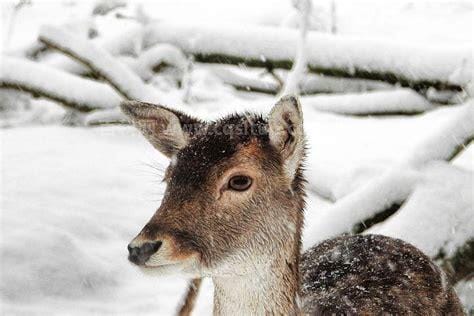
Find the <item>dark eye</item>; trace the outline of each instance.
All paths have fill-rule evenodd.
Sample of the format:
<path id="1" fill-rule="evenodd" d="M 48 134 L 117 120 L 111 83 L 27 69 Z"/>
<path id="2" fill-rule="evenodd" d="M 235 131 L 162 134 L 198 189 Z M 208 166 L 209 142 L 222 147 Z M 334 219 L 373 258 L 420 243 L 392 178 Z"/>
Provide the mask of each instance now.
<path id="1" fill-rule="evenodd" d="M 233 176 L 229 181 L 229 188 L 236 191 L 244 191 L 250 188 L 251 184 L 252 184 L 252 180 L 250 177 L 244 176 Z"/>

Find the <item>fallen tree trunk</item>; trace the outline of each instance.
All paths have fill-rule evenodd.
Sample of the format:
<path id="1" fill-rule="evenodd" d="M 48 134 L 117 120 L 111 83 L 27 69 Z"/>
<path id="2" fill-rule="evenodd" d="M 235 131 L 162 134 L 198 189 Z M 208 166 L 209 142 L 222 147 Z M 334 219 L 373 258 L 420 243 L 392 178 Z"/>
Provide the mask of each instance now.
<path id="1" fill-rule="evenodd" d="M 40 64 L 23 59 L 11 57 L 2 57 L 2 70 L 0 73 L 0 88 L 10 88 L 26 92 L 58 102 L 67 107 L 82 112 L 87 112 L 98 109 L 106 109 L 118 107 L 122 99 L 111 87 L 105 84 L 83 78 Z"/>
<path id="2" fill-rule="evenodd" d="M 158 92 L 152 87 L 144 83 L 138 75 L 133 72 L 130 68 L 116 59 L 108 52 L 104 49 L 95 45 L 89 41 L 74 37 L 73 35 L 58 28 L 49 26 L 43 27 L 40 31 L 39 40 L 49 46 L 60 51 L 76 60 L 86 66 L 99 77 L 105 80 L 118 92 L 127 99 L 158 103 L 160 102 L 160 97 Z"/>
<path id="3" fill-rule="evenodd" d="M 473 64 L 470 47 L 444 48 L 428 48 L 424 46 L 402 46 L 397 43 L 369 39 L 347 38 L 312 32 L 307 37 L 308 59 L 308 68 L 310 72 L 341 77 L 379 80 L 412 88 L 416 90 L 424 90 L 431 87 L 441 90 L 460 90 L 471 80 Z M 236 27 L 214 28 L 202 26 L 176 24 L 168 22 L 158 22 L 147 27 L 143 45 L 151 46 L 157 43 L 171 43 L 194 57 L 195 61 L 208 63 L 241 64 L 252 67 L 258 67 L 291 69 L 296 51 L 297 32 L 293 30 L 271 27 L 260 27 L 244 28 L 240 26 Z"/>
<path id="4" fill-rule="evenodd" d="M 120 34 L 108 37 L 99 37 L 90 40 L 92 44 L 101 47 L 112 55 L 117 57 L 122 56 L 137 56 L 141 54 L 142 48 L 143 26 L 139 25 L 135 25 L 133 26 L 129 26 L 124 30 Z M 91 70 L 86 66 L 73 59 L 69 56 L 57 51 L 56 52 L 49 54 L 40 60 L 44 64 L 75 74 L 85 76 L 91 75 Z M 51 50 L 51 48 L 47 47 L 44 43 L 38 42 L 40 44 Z"/>
<path id="5" fill-rule="evenodd" d="M 346 115 L 363 116 L 386 115 L 410 115 L 419 114 L 433 109 L 435 107 L 422 96 L 410 89 L 405 88 L 385 91 L 377 91 L 339 95 L 335 94 L 327 95 L 305 96 L 301 97 L 301 103 L 306 107 L 311 107 L 321 111 Z"/>

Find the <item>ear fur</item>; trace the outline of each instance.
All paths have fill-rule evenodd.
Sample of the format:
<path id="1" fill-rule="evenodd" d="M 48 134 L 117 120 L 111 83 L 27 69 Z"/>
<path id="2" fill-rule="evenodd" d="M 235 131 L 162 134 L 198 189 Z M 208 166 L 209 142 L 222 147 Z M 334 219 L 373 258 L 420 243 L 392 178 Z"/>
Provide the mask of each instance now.
<path id="1" fill-rule="evenodd" d="M 270 143 L 280 152 L 284 162 L 284 169 L 292 181 L 304 155 L 305 140 L 303 126 L 303 116 L 300 103 L 296 96 L 283 96 L 276 104 L 271 111 L 268 118 Z"/>
<path id="2" fill-rule="evenodd" d="M 166 107 L 159 105 L 136 101 L 123 101 L 120 106 L 122 111 L 130 120 L 142 133 L 155 148 L 165 155 L 170 158 L 176 154 L 181 149 L 186 146 L 190 138 L 204 123 L 185 114 L 178 111 L 172 110 Z"/>

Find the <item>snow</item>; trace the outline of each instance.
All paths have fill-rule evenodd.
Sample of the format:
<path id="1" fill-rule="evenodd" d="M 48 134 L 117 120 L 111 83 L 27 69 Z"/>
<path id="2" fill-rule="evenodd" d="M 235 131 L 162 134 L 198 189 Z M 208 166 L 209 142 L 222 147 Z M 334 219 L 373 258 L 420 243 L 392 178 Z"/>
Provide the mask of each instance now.
<path id="1" fill-rule="evenodd" d="M 298 13 L 297 15 L 299 19 L 299 34 L 297 42 L 296 55 L 293 59 L 294 61 L 292 68 L 289 73 L 280 93 L 281 96 L 288 95 L 299 95 L 300 89 L 300 83 L 307 70 L 307 59 L 308 51 L 306 39 L 307 37 L 310 25 L 310 18 L 312 14 L 312 2 L 309 0 L 295 0 L 293 4 Z"/>
<path id="2" fill-rule="evenodd" d="M 2 282 L 3 308 L 8 313 L 31 312 L 81 314 L 90 313 L 137 314 L 172 314 L 185 288 L 185 280 L 175 277 L 155 279 L 142 276 L 126 262 L 126 245 L 153 213 L 159 203 L 164 187 L 160 182 L 161 172 L 147 165 L 163 170 L 168 161 L 153 149 L 136 130 L 129 126 L 91 128 L 43 127 L 18 128 L 0 131 L 3 144 L 2 156 L 3 194 L 2 229 L 2 251 L 7 252 L 10 259 L 3 262 L 2 270 L 9 282 Z M 386 119 L 382 120 L 340 117 L 305 108 L 306 129 L 310 138 L 309 179 L 311 187 L 327 179 L 314 175 L 314 167 L 325 165 L 324 160 L 332 158 L 332 164 L 326 164 L 324 170 L 336 179 L 346 178 L 346 182 L 356 181 L 365 182 L 383 167 L 389 166 L 416 145 L 415 139 L 424 139 L 435 131 L 439 123 L 451 118 L 454 109 L 439 110 L 418 117 Z M 415 199 L 416 189 L 413 198 L 420 204 L 429 193 L 431 202 L 418 212 L 420 226 L 412 228 L 421 234 L 429 220 L 425 218 L 435 202 L 441 205 L 451 204 L 454 191 L 459 188 L 472 191 L 472 173 L 448 166 L 435 164 L 426 169 L 436 182 L 431 184 L 431 177 L 425 180 L 428 189 Z M 306 213 L 305 246 L 310 245 L 315 232 L 322 228 L 327 229 L 325 211 L 337 206 L 321 200 L 310 191 Z M 210 314 L 212 307 L 212 287 L 207 282 L 199 298 L 196 314 Z M 369 156 L 377 162 L 359 177 L 361 161 L 366 161 Z M 464 209 L 457 215 L 445 215 L 453 222 L 465 219 L 470 209 Z M 399 175 L 401 189 L 408 191 L 413 179 Z M 430 185 L 442 191 L 443 183 L 448 180 L 457 186 L 446 187 L 443 194 L 430 190 Z M 458 234 L 462 233 L 472 223 L 467 221 L 459 227 Z M 341 174 L 342 166 L 355 172 L 349 176 Z M 338 182 L 326 183 L 331 190 L 337 192 Z M 372 137 L 382 124 L 386 128 L 376 137 Z M 408 202 L 405 214 L 417 207 Z M 407 145 L 406 135 L 418 135 Z M 355 148 L 372 148 L 370 152 L 350 149 Z M 391 146 L 381 148 L 381 138 Z M 31 251 L 25 251 L 25 245 L 35 245 Z M 332 146 L 343 142 L 352 146 Z M 375 197 L 381 190 L 374 185 Z M 453 246 L 462 240 L 453 239 Z M 393 234 L 398 226 L 393 225 Z M 464 205 L 470 205 L 467 198 Z M 464 174 L 460 179 L 458 173 Z"/>
<path id="3" fill-rule="evenodd" d="M 48 26 L 44 26 L 40 31 L 40 37 L 42 41 L 46 41 L 59 49 L 64 50 L 77 57 L 84 63 L 91 67 L 110 82 L 113 86 L 128 98 L 144 101 L 159 103 L 160 97 L 158 92 L 150 86 L 143 83 L 140 78 L 125 65 L 116 60 L 104 49 L 86 41 L 75 37 L 71 34 L 58 28 Z"/>
<path id="4" fill-rule="evenodd" d="M 103 48 L 109 52 L 109 53 L 114 56 L 126 55 L 135 56 L 141 53 L 142 47 L 143 26 L 138 24 L 130 24 L 121 27 L 121 31 L 120 34 L 113 34 L 106 36 L 100 36 L 91 40 L 94 44 Z M 90 72 L 89 69 L 71 58 L 60 53 L 49 53 L 40 60 L 44 63 L 71 73 L 78 74 Z"/>
<path id="5" fill-rule="evenodd" d="M 153 71 L 154 67 L 164 64 L 168 66 L 172 66 L 183 72 L 186 70 L 188 62 L 186 56 L 177 48 L 169 44 L 158 44 L 144 51 L 136 60 L 129 65 L 143 80 L 147 81 L 151 79 L 154 75 Z"/>
<path id="6" fill-rule="evenodd" d="M 62 71 L 23 59 L 3 56 L 0 77 L 0 84 L 8 86 L 17 85 L 28 91 L 32 90 L 36 91 L 40 90 L 45 92 L 53 99 L 65 100 L 69 103 L 87 107 L 92 106 L 96 108 L 111 108 L 119 105 L 121 98 L 110 86 L 90 80 L 81 78 Z"/>
<path id="7" fill-rule="evenodd" d="M 143 275 L 127 262 L 126 246 L 152 215 L 160 203 L 165 188 L 160 179 L 168 161 L 153 149 L 135 129 L 129 126 L 91 126 L 125 119 L 116 107 L 123 98 L 107 84 L 74 76 L 91 70 L 57 52 L 47 52 L 38 63 L 2 56 L 0 80 L 46 91 L 51 96 L 81 105 L 92 104 L 101 109 L 70 119 L 89 127 L 67 127 L 59 125 L 67 119 L 68 113 L 47 99 L 25 99 L 25 93 L 0 91 L 0 105 L 8 109 L 0 113 L 0 132 L 0 246 L 1 256 L 0 308 L 3 314 L 60 314 L 173 315 L 188 281 L 177 276 L 154 278 Z M 444 107 L 431 104 L 415 92 L 380 82 L 309 75 L 302 80 L 301 91 L 325 91 L 351 94 L 304 96 L 302 100 L 309 151 L 307 162 L 308 194 L 303 243 L 305 248 L 324 238 L 350 230 L 355 223 L 394 203 L 406 202 L 392 217 L 368 230 L 408 240 L 433 257 L 441 251 L 449 255 L 473 234 L 474 149 L 472 144 L 451 162 L 437 161 L 450 158 L 456 146 L 465 143 L 473 132 L 473 103 Z M 298 31 L 287 28 L 282 21 L 289 21 L 290 1 L 276 2 L 272 0 L 228 2 L 214 0 L 195 2 L 175 0 L 143 1 L 143 13 L 150 14 L 151 27 L 136 22 L 138 2 L 118 11 L 124 18 L 118 19 L 113 15 L 97 16 L 81 26 L 97 27 L 99 37 L 84 45 L 84 29 L 77 30 L 81 36 L 68 38 L 62 27 L 73 20 L 88 21 L 95 1 L 37 1 L 17 12 L 7 49 L 13 54 L 33 45 L 40 25 L 50 25 L 43 34 L 90 60 L 118 84 L 132 88 L 134 95 L 150 96 L 172 107 L 205 119 L 211 119 L 247 109 L 265 114 L 275 102 L 274 96 L 238 91 L 227 85 L 279 89 L 276 80 L 262 70 L 243 67 L 190 64 L 178 49 L 206 51 L 209 47 L 228 52 L 252 53 L 257 59 L 295 57 Z M 311 31 L 309 61 L 318 65 L 396 71 L 410 78 L 438 78 L 468 85 L 466 90 L 454 96 L 430 90 L 431 98 L 456 102 L 472 94 L 472 2 L 463 0 L 413 1 L 336 0 L 337 37 Z M 212 284 L 205 279 L 194 315 L 209 315 L 212 311 Z M 465 306 L 473 306 L 473 285 L 470 281 L 458 283 L 457 288 Z M 162 73 L 151 76 L 149 69 L 156 61 L 170 64 L 179 74 Z M 412 116 L 338 116 L 382 111 L 424 113 Z M 329 2 L 314 3 L 324 20 Z M 177 43 L 162 43 L 163 38 L 176 37 L 172 30 L 182 35 Z M 285 79 L 289 72 L 276 70 L 277 75 Z M 185 79 L 184 89 L 175 82 Z M 146 88 L 138 77 L 148 80 Z"/>
<path id="8" fill-rule="evenodd" d="M 302 97 L 302 101 L 306 106 L 310 106 L 321 111 L 325 111 L 330 112 L 349 115 L 381 114 L 394 113 L 405 113 L 409 114 L 420 113 L 430 110 L 434 108 L 425 98 L 410 89 L 395 89 L 397 90 L 366 92 L 367 93 L 348 93 L 340 95 L 336 94 L 321 95 Z"/>
<path id="9" fill-rule="evenodd" d="M 371 71 L 381 73 L 394 73 L 401 77 L 413 80 L 426 80 L 447 82 L 453 84 L 466 85 L 472 78 L 473 63 L 472 62 L 471 45 L 461 45 L 457 47 L 447 47 L 443 45 L 432 45 L 434 46 L 394 43 L 393 41 L 365 38 L 335 36 L 313 32 L 307 35 L 308 67 L 313 68 L 336 69 L 352 72 L 356 70 Z M 298 36 L 295 30 L 264 26 L 223 26 L 218 29 L 210 26 L 200 26 L 176 22 L 163 22 L 154 23 L 148 27 L 145 37 L 145 46 L 150 46 L 160 42 L 170 43 L 182 49 L 185 53 L 218 54 L 235 57 L 242 56 L 257 60 L 261 58 L 278 61 L 285 60 L 292 60 L 296 53 L 297 41 Z M 452 74 L 459 73 L 458 77 Z"/>
<path id="10" fill-rule="evenodd" d="M 453 148 L 467 145 L 468 142 L 473 140 L 474 130 L 474 101 L 471 100 L 460 106 L 456 110 L 451 113 L 452 117 L 450 121 L 440 126 L 435 135 L 432 136 L 420 145 L 416 150 L 409 154 L 408 162 L 413 165 L 419 165 L 425 163 L 429 160 L 445 160 L 453 156 Z"/>
<path id="11" fill-rule="evenodd" d="M 339 200 L 334 204 L 320 211 L 317 222 L 311 228 L 311 232 L 308 234 L 309 238 L 305 240 L 304 247 L 306 249 L 317 243 L 329 238 L 337 236 L 341 234 L 351 232 L 355 225 L 367 219 L 371 218 L 375 214 L 389 208 L 394 205 L 401 204 L 409 195 L 419 177 L 415 171 L 399 169 L 394 169 L 386 172 L 382 175 L 367 183 Z"/>
<path id="12" fill-rule="evenodd" d="M 367 233 L 375 233 L 400 238 L 411 243 L 431 257 L 435 257 L 442 251 L 450 258 L 457 249 L 470 239 L 474 238 L 474 185 L 473 180 L 474 176 L 472 172 L 453 167 L 444 162 L 432 161 L 421 169 L 422 175 L 421 179 L 408 200 L 399 211 L 381 224 L 375 226 L 368 230 Z"/>
<path id="13" fill-rule="evenodd" d="M 158 203 L 163 187 L 155 170 L 145 164 L 164 165 L 167 159 L 158 155 L 132 127 L 89 129 L 57 127 L 36 127 L 1 130 L 1 137 L 3 145 L 2 155 L 2 258 L 0 291 L 2 303 L 2 311 L 7 314 L 30 313 L 58 314 L 115 313 L 172 314 L 184 290 L 185 280 L 178 278 L 153 279 L 144 276 L 128 263 L 126 245 L 151 215 Z M 207 304 L 196 311 L 209 313 L 211 300 L 207 300 Z"/>
<path id="14" fill-rule="evenodd" d="M 362 92 L 376 90 L 387 90 L 394 89 L 394 86 L 384 82 L 372 80 L 355 79 L 351 79 L 334 77 L 330 77 L 312 74 L 307 74 L 301 83 L 301 92 L 304 94 L 308 94 L 312 92 L 325 93 L 341 93 Z"/>

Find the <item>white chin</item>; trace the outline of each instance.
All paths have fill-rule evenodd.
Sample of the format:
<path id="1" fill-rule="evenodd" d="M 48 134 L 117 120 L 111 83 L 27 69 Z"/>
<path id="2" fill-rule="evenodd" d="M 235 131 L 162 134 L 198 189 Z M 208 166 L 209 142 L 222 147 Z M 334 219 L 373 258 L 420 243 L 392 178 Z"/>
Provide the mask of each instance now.
<path id="1" fill-rule="evenodd" d="M 165 276 L 176 275 L 188 277 L 193 278 L 199 277 L 200 275 L 195 267 L 180 263 L 176 263 L 172 264 L 167 264 L 163 265 L 151 266 L 146 265 L 145 267 L 140 267 L 140 269 L 145 275 L 152 276 Z"/>

